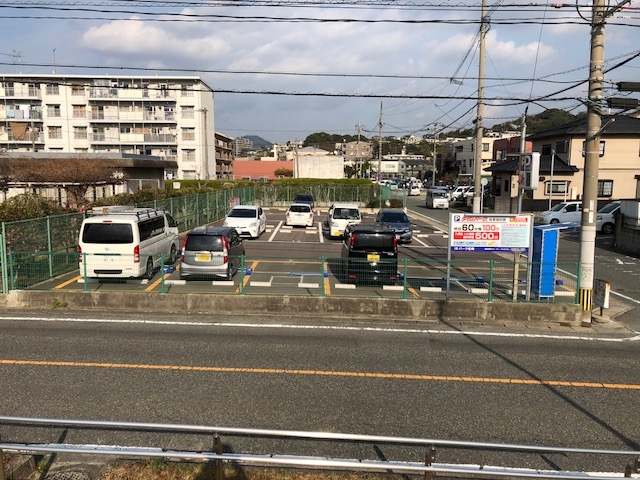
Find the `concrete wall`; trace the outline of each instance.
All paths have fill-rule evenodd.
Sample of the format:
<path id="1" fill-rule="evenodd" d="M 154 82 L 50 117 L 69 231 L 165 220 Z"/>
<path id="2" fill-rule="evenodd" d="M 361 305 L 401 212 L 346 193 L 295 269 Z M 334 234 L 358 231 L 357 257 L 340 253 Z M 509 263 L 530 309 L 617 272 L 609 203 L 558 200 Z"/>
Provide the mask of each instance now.
<path id="1" fill-rule="evenodd" d="M 228 296 L 201 294 L 167 295 L 143 293 L 46 291 L 15 290 L 0 296 L 0 306 L 7 308 L 20 308 L 117 311 L 131 313 L 170 313 L 210 315 L 214 312 L 242 316 L 250 314 L 265 316 L 272 315 L 287 315 L 297 317 L 314 317 L 341 318 L 346 320 L 379 318 L 383 320 L 442 322 L 471 321 L 494 322 L 515 321 L 524 323 L 539 322 L 579 326 L 581 322 L 581 305 L 568 304 L 492 302 L 366 298 L 286 296 L 270 296 L 242 295 Z"/>

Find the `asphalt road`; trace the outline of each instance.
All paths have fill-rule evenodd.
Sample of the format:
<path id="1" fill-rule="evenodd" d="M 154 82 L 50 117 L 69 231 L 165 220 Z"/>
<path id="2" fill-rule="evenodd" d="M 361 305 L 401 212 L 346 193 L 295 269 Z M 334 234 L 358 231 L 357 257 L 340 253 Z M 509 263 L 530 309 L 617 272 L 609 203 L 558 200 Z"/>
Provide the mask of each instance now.
<path id="1" fill-rule="evenodd" d="M 87 314 L 25 312 L 19 316 L 0 314 L 0 376 L 2 380 L 0 410 L 4 415 L 32 417 L 149 422 L 300 430 L 627 450 L 639 450 L 640 419 L 637 410 L 640 388 L 640 336 L 630 331 L 597 337 L 592 331 L 570 334 L 470 327 L 462 332 L 443 324 L 429 327 L 397 323 L 351 323 L 336 319 L 310 319 L 210 316 L 175 316 Z M 13 427 L 2 427 L 2 440 L 55 441 L 145 445 L 151 434 L 97 433 L 90 430 L 49 431 L 38 429 L 26 432 Z M 548 469 L 550 464 L 582 470 L 621 471 L 620 461 L 548 455 L 514 459 L 522 466 Z M 503 454 L 449 450 L 438 453 L 438 462 L 499 464 L 508 460 Z M 380 455 L 371 446 L 352 452 L 349 448 L 326 445 L 295 445 L 287 453 L 323 455 L 353 455 L 359 459 Z M 266 453 L 281 453 L 279 443 L 225 438 L 227 448 L 236 452 L 254 448 Z M 167 448 L 210 448 L 211 438 L 162 437 Z M 424 451 L 402 452 L 403 459 L 415 461 Z"/>

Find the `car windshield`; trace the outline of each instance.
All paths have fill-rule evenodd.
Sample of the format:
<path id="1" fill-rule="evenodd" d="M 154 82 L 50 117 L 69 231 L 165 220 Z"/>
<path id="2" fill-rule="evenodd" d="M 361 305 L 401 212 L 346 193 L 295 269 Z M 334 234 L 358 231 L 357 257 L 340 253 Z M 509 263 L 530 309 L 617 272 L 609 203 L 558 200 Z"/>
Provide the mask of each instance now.
<path id="1" fill-rule="evenodd" d="M 560 211 L 564 208 L 565 208 L 566 204 L 562 203 L 560 203 L 556 205 L 549 211 L 557 212 Z"/>
<path id="2" fill-rule="evenodd" d="M 381 222 L 394 223 L 409 223 L 407 215 L 403 212 L 384 212 L 381 217 Z"/>
<path id="3" fill-rule="evenodd" d="M 614 211 L 618 208 L 619 208 L 620 204 L 616 202 L 613 202 L 606 205 L 597 212 L 600 213 L 610 213 Z"/>
<path id="4" fill-rule="evenodd" d="M 223 245 L 221 236 L 191 234 L 187 236 L 187 240 L 185 246 L 185 251 L 223 251 Z"/>
<path id="5" fill-rule="evenodd" d="M 131 224 L 127 223 L 120 223 L 111 222 L 107 223 L 86 223 L 82 235 L 82 242 L 87 243 L 112 244 L 129 244 L 133 242 L 133 234 Z"/>
<path id="6" fill-rule="evenodd" d="M 311 210 L 309 206 L 307 205 L 291 205 L 289 209 L 290 212 L 303 213 L 309 213 Z"/>
<path id="7" fill-rule="evenodd" d="M 253 209 L 235 208 L 230 211 L 228 217 L 243 218 L 253 218 L 257 217 L 257 210 Z"/>
<path id="8" fill-rule="evenodd" d="M 443 191 L 439 191 L 435 190 L 437 191 L 433 191 L 432 196 L 435 198 L 447 198 L 447 192 Z"/>
<path id="9" fill-rule="evenodd" d="M 337 208 L 333 215 L 334 219 L 352 220 L 356 220 L 360 218 L 358 209 L 350 208 Z"/>

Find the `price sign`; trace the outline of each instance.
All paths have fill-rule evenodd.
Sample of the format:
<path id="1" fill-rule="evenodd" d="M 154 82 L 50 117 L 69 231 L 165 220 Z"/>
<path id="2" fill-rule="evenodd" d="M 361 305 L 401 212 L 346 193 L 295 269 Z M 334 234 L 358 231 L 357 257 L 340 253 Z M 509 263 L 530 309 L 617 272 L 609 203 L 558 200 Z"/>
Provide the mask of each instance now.
<path id="1" fill-rule="evenodd" d="M 498 215 L 450 214 L 450 226 L 449 247 L 451 251 L 471 251 L 528 253 L 532 235 L 533 216 L 529 215 Z"/>

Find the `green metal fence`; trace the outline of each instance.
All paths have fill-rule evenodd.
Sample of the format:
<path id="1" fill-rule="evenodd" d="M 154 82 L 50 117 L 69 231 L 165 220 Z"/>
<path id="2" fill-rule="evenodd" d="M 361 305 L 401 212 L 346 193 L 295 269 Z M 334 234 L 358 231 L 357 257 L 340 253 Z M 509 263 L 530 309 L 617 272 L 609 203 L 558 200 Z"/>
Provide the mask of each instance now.
<path id="1" fill-rule="evenodd" d="M 230 279 L 223 277 L 210 277 L 187 280 L 180 279 L 179 261 L 170 265 L 168 256 L 157 258 L 159 266 L 150 278 L 91 278 L 83 267 L 90 259 L 88 254 L 84 254 L 82 263 L 77 253 L 43 252 L 12 252 L 8 256 L 11 289 L 45 290 L 64 289 L 101 292 L 120 291 L 161 294 L 199 293 L 213 295 L 260 295 L 372 297 L 432 300 L 436 299 L 517 302 L 578 303 L 577 291 L 578 263 L 555 264 L 555 277 L 547 280 L 554 282 L 553 295 L 540 296 L 532 284 L 529 288 L 524 273 L 514 276 L 514 262 L 505 260 L 460 260 L 452 261 L 430 258 L 403 258 L 386 265 L 378 265 L 375 272 L 367 262 L 351 262 L 341 257 L 314 257 L 290 259 L 248 256 L 240 257 L 240 266 Z M 519 267 L 527 271 L 534 266 L 522 263 Z M 139 263 L 146 266 L 147 257 L 140 255 Z M 121 255 L 122 265 L 133 260 Z M 113 268 L 118 269 L 118 260 L 114 260 Z"/>

